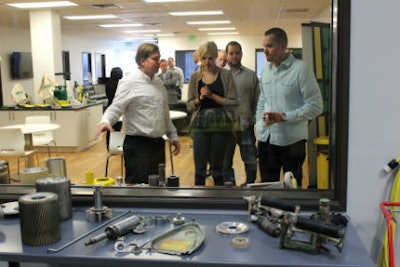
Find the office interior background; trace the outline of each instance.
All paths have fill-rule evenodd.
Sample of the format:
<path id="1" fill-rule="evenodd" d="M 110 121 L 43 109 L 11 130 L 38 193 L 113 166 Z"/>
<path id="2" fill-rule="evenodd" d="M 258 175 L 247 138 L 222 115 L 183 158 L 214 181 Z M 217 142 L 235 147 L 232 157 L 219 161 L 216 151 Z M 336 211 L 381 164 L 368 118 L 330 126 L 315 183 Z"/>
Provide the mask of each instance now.
<path id="1" fill-rule="evenodd" d="M 350 92 L 349 123 L 349 136 L 348 159 L 342 159 L 348 161 L 347 208 L 347 214 L 355 227 L 372 259 L 376 261 L 382 244 L 385 222 L 379 207 L 379 203 L 388 199 L 389 190 L 395 174 L 386 175 L 382 171 L 382 167 L 393 158 L 397 157 L 400 153 L 400 126 L 397 122 L 399 109 L 400 91 L 398 87 L 400 83 L 400 36 L 399 32 L 400 18 L 397 14 L 400 10 L 400 2 L 396 0 L 377 1 L 373 0 L 351 0 Z M 92 39 L 76 38 L 63 35 L 62 40 L 63 49 L 71 52 L 71 80 L 79 79 L 81 72 L 80 55 L 81 51 L 91 51 L 105 54 L 107 58 L 107 73 L 117 62 L 113 61 L 115 48 L 119 46 L 115 42 L 101 41 L 96 41 Z M 13 83 L 8 77 L 6 61 L 4 60 L 11 51 L 29 51 L 30 37 L 29 30 L 24 30 L 6 27 L 0 27 L 1 40 L 0 45 L 0 54 L 1 58 L 3 95 L 6 98 Z M 192 42 L 186 39 L 165 38 L 159 40 L 162 57 L 174 56 L 172 43 L 179 43 L 181 49 L 194 49 L 205 39 L 199 38 Z M 246 47 L 250 41 L 253 45 L 252 49 L 244 51 L 244 64 L 254 69 L 254 49 L 261 47 L 262 32 L 257 36 L 233 36 Z M 212 38 L 220 47 L 232 38 Z M 23 86 L 29 93 L 35 85 L 30 81 L 24 81 Z M 295 46 L 298 41 L 295 37 L 290 36 L 290 42 Z M 399 252 L 395 260 L 400 261 Z M 5 98 L 5 103 L 9 103 Z"/>

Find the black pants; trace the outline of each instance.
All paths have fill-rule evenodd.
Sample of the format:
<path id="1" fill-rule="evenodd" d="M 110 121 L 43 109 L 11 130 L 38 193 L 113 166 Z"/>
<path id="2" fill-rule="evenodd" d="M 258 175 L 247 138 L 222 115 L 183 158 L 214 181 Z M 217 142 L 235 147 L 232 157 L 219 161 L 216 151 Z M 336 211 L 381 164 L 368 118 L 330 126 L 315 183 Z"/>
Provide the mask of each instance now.
<path id="1" fill-rule="evenodd" d="M 263 142 L 259 141 L 258 146 L 259 166 L 261 177 L 261 182 L 270 182 L 279 181 L 280 177 L 281 168 L 283 168 L 283 172 L 291 171 L 295 177 L 297 181 L 298 186 L 301 187 L 302 181 L 302 166 L 305 159 L 305 145 L 306 141 L 302 140 L 287 146 L 283 146 L 271 145 L 268 138 L 267 142 Z"/>
<path id="2" fill-rule="evenodd" d="M 126 172 L 125 183 L 131 184 L 148 183 L 148 176 L 154 174 L 158 174 L 158 167 L 159 163 L 165 163 L 165 141 L 161 138 L 152 138 L 137 136 L 128 136 L 128 134 L 125 138 L 123 147 L 124 151 L 125 168 Z"/>

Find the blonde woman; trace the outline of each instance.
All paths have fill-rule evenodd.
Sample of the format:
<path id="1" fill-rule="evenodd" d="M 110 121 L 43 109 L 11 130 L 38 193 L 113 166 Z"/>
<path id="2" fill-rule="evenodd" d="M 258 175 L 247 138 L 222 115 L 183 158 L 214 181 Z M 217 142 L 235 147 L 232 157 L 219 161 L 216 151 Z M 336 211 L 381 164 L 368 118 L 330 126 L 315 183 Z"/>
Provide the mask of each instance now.
<path id="1" fill-rule="evenodd" d="M 223 185 L 223 165 L 227 141 L 238 125 L 237 116 L 237 110 L 238 104 L 235 85 L 232 74 L 230 72 L 215 65 L 215 61 L 218 54 L 218 50 L 216 44 L 211 40 L 200 45 L 197 51 L 201 64 L 199 69 L 191 75 L 189 83 L 187 109 L 192 114 L 191 121 L 191 125 L 193 140 L 193 147 L 195 170 L 195 185 L 205 185 L 205 179 L 207 175 L 207 166 L 210 165 L 211 174 L 214 180 L 214 185 Z"/>

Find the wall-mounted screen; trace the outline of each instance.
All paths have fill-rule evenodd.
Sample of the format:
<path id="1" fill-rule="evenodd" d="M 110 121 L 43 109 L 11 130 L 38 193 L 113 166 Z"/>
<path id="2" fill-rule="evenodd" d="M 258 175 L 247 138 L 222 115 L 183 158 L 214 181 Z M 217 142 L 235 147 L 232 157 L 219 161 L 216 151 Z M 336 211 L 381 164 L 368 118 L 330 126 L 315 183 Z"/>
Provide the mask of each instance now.
<path id="1" fill-rule="evenodd" d="M 193 57 L 193 52 L 196 50 L 186 50 L 182 51 L 176 51 L 175 54 L 175 64 L 183 70 L 184 74 L 184 82 L 187 83 L 189 82 L 190 76 L 197 69 L 198 65 L 194 62 Z"/>
<path id="2" fill-rule="evenodd" d="M 11 75 L 12 79 L 23 79 L 32 78 L 33 76 L 32 58 L 32 54 L 29 52 L 13 52 L 11 55 L 10 61 L 11 65 Z"/>

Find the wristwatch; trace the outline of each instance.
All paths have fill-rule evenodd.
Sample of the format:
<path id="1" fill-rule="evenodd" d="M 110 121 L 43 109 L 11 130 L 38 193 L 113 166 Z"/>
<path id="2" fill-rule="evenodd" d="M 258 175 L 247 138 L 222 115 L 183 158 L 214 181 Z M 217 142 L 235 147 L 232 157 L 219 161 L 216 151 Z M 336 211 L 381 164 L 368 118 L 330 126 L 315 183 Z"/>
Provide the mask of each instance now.
<path id="1" fill-rule="evenodd" d="M 284 114 L 283 112 L 281 116 L 282 120 L 282 121 L 286 121 L 287 120 L 285 112 Z"/>

